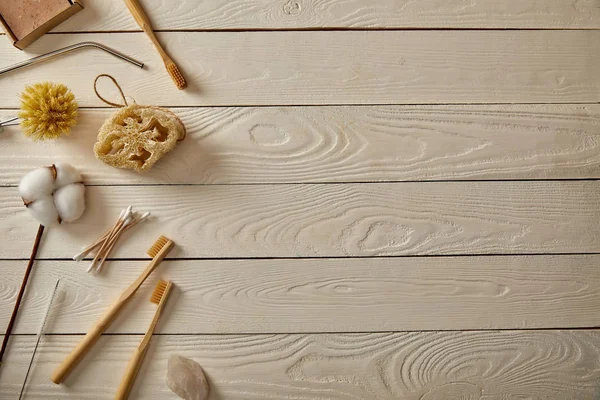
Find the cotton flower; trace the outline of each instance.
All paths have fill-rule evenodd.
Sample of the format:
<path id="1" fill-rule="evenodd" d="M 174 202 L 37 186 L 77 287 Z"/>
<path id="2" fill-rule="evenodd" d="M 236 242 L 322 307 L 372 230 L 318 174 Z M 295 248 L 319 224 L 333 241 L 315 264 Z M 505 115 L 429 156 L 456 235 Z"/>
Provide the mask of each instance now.
<path id="1" fill-rule="evenodd" d="M 65 222 L 71 222 L 80 218 L 85 209 L 85 188 L 80 173 L 71 165 L 64 163 L 60 163 L 47 167 L 39 168 L 28 173 L 22 178 L 18 189 L 25 205 L 33 217 L 44 226 L 51 226 Z"/>
<path id="2" fill-rule="evenodd" d="M 21 110 L 18 116 L 22 119 L 21 126 L 25 135 L 36 140 L 46 140 L 59 138 L 63 134 L 68 135 L 71 129 L 77 123 L 77 111 L 78 107 L 73 94 L 65 85 L 59 83 L 45 82 L 27 86 L 21 96 Z"/>

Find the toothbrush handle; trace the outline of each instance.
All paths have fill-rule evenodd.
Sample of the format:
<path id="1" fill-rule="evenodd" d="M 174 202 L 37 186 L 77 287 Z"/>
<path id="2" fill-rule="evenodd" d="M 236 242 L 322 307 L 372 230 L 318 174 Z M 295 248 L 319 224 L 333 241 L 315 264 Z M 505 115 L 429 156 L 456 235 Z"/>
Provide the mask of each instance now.
<path id="1" fill-rule="evenodd" d="M 119 311 L 127 301 L 120 299 L 114 303 L 102 317 L 98 320 L 96 324 L 84 337 L 75 348 L 63 362 L 54 372 L 51 377 L 51 380 L 56 384 L 61 383 L 94 344 L 114 319 Z"/>
<path id="2" fill-rule="evenodd" d="M 107 311 L 90 331 L 86 334 L 82 340 L 57 369 L 52 374 L 51 379 L 55 384 L 60 384 L 93 345 L 116 316 L 121 309 L 134 294 L 146 279 L 161 262 L 175 245 L 172 241 L 168 240 L 153 258 L 139 277 L 123 292 L 119 298 Z"/>
<path id="3" fill-rule="evenodd" d="M 141 28 L 148 36 L 163 59 L 163 60 L 170 59 L 170 58 L 167 54 L 158 40 L 155 34 L 149 18 L 140 3 L 136 0 L 124 0 L 125 4 L 136 21 Z"/>
<path id="4" fill-rule="evenodd" d="M 135 379 L 141 366 L 147 350 L 147 346 L 139 346 L 142 348 L 136 348 L 132 357 L 127 367 L 126 371 L 118 388 L 117 392 L 115 396 L 115 400 L 125 400 L 127 399 L 135 381 Z"/>
<path id="5" fill-rule="evenodd" d="M 169 282 L 158 305 L 153 318 L 141 342 L 135 350 L 117 391 L 115 398 L 115 400 L 126 400 L 133 386 L 137 374 L 140 368 L 149 345 L 154 331 L 165 306 L 168 297 L 173 287 L 172 282 Z"/>

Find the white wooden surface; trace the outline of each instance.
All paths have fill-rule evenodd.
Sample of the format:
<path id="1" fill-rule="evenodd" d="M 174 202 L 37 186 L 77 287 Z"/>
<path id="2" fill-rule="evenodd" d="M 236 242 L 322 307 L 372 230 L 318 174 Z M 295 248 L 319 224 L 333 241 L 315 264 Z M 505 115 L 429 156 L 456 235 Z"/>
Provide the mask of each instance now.
<path id="1" fill-rule="evenodd" d="M 361 399 L 409 400 L 486 399 L 519 398 L 531 394 L 530 398 L 557 400 L 571 399 L 596 400 L 600 374 L 599 359 L 600 338 L 598 332 L 591 330 L 557 331 L 428 332 L 392 333 L 279 335 L 155 336 L 147 357 L 153 359 L 142 367 L 131 397 L 145 399 L 177 399 L 164 384 L 166 363 L 170 354 L 180 354 L 202 362 L 213 389 L 211 398 L 242 400 L 287 399 L 330 400 Z M 38 360 L 32 372 L 26 395 L 38 399 L 111 399 L 133 349 L 142 336 L 104 336 L 76 373 L 60 386 L 52 384 L 47 377 L 80 337 L 67 335 L 46 336 L 36 356 Z M 14 367 L 0 377 L 0 383 L 7 398 L 16 398 L 32 350 L 33 338 L 19 335 L 10 350 L 8 360 Z"/>
<path id="2" fill-rule="evenodd" d="M 502 31 L 442 30 L 438 31 L 299 31 L 275 32 L 166 32 L 158 35 L 178 64 L 189 82 L 189 88 L 182 92 L 176 88 L 146 36 L 141 33 L 110 33 L 47 35 L 28 49 L 29 55 L 13 50 L 9 41 L 0 41 L 0 52 L 7 65 L 48 50 L 83 41 L 98 41 L 146 63 L 145 71 L 96 49 L 88 49 L 46 63 L 43 67 L 26 69 L 3 78 L 0 108 L 18 107 L 18 95 L 27 82 L 47 79 L 68 82 L 82 106 L 105 106 L 92 91 L 93 80 L 100 73 L 110 73 L 121 82 L 124 92 L 142 104 L 156 104 L 169 106 L 234 105 L 423 104 L 492 103 L 600 103 L 600 30 L 560 31 Z"/>
<path id="3" fill-rule="evenodd" d="M 174 108 L 188 129 L 185 143 L 143 175 L 116 170 L 98 161 L 93 155 L 94 134 L 113 111 L 109 109 L 81 110 L 80 121 L 68 140 L 29 146 L 26 154 L 20 150 L 30 142 L 16 130 L 6 131 L 0 144 L 0 185 L 17 185 L 21 176 L 33 168 L 58 162 L 73 162 L 85 174 L 87 183 L 97 185 L 124 184 L 217 184 L 414 181 L 419 180 L 471 180 L 600 178 L 600 105 L 535 105 L 300 107 Z M 15 112 L 0 110 L 0 118 L 7 118 Z"/>
<path id="4" fill-rule="evenodd" d="M 144 71 L 92 49 L 0 77 L 0 120 L 16 113 L 23 85 L 49 79 L 68 84 L 83 108 L 72 136 L 52 143 L 31 143 L 14 128 L 0 132 L 0 333 L 4 333 L 37 227 L 21 204 L 16 187 L 21 176 L 32 168 L 60 161 L 71 162 L 83 171 L 87 184 L 88 213 L 77 223 L 47 230 L 0 375 L 0 399 L 17 399 L 34 346 L 34 335 L 55 279 L 61 278 L 61 295 L 51 314 L 28 384 L 24 399 L 111 399 L 131 353 L 151 319 L 153 307 L 147 300 L 157 278 L 171 278 L 177 287 L 130 398 L 175 399 L 164 383 L 167 359 L 172 353 L 192 357 L 205 367 L 213 388 L 210 400 L 346 400 L 397 399 L 420 400 L 597 400 L 599 390 L 600 240 L 600 4 L 595 0 L 447 0 L 240 0 L 188 1 L 142 0 L 164 43 L 185 72 L 191 87 L 183 93 L 175 89 L 151 46 L 119 0 L 84 0 L 86 9 L 21 53 L 0 36 L 0 67 L 79 41 L 97 40 L 146 63 Z M 91 153 L 97 130 L 112 110 L 96 99 L 91 86 L 94 76 L 111 73 L 138 103 L 166 105 L 183 118 L 189 137 L 146 176 L 113 169 L 97 161 Z M 67 382 L 59 387 L 49 382 L 49 375 L 108 305 L 143 268 L 146 250 L 160 233 L 172 237 L 178 245 Z M 126 205 L 153 212 L 154 218 L 124 240 L 100 277 L 85 274 L 86 265 L 68 259 L 102 232 Z M 116 92 L 103 82 L 99 89 L 116 99 Z"/>
<path id="5" fill-rule="evenodd" d="M 114 333 L 141 333 L 140 329 L 152 316 L 155 307 L 148 300 L 158 277 L 171 279 L 178 284 L 167 309 L 169 317 L 156 329 L 161 334 L 332 332 L 486 329 L 518 329 L 598 326 L 600 322 L 596 300 L 600 294 L 600 277 L 597 272 L 600 255 L 564 256 L 435 257 L 277 260 L 233 260 L 167 261 L 108 331 Z M 97 277 L 84 273 L 88 264 L 63 261 L 39 261 L 32 283 L 36 289 L 26 300 L 27 314 L 20 317 L 16 333 L 35 332 L 57 278 L 62 278 L 63 296 L 50 324 L 53 333 L 84 333 L 145 265 L 143 261 L 118 261 L 107 263 L 104 276 Z M 5 274 L 5 293 L 17 292 L 22 277 L 23 261 L 1 261 L 0 268 Z M 0 318 L 9 318 L 10 309 L 0 309 Z"/>
<path id="6" fill-rule="evenodd" d="M 449 182 L 366 184 L 250 185 L 150 186 L 96 186 L 87 188 L 87 212 L 79 221 L 48 230 L 39 252 L 40 258 L 70 258 L 107 229 L 107 221 L 116 221 L 123 206 L 130 205 L 141 211 L 151 211 L 154 216 L 134 233 L 135 240 L 126 240 L 114 253 L 114 257 L 143 258 L 159 232 L 177 239 L 177 248 L 170 253 L 170 258 L 291 257 L 331 257 L 483 254 L 594 253 L 600 245 L 600 211 L 597 206 L 600 195 L 600 183 L 596 181 L 564 181 L 518 182 Z M 0 218 L 3 222 L 1 259 L 27 258 L 36 228 L 14 187 L 0 188 Z"/>
<path id="7" fill-rule="evenodd" d="M 490 0 L 448 0 L 444 1 L 430 0 L 421 1 L 399 0 L 218 0 L 195 2 L 173 2 L 166 0 L 146 0 L 143 5 L 151 17 L 156 29 L 164 30 L 283 29 L 359 28 L 376 29 L 405 28 L 523 28 L 596 29 L 600 27 L 600 10 L 594 0 L 505 0 L 501 2 Z M 107 31 L 140 30 L 128 13 L 123 3 L 110 0 L 94 0 L 85 3 L 86 11 L 77 15 L 54 30 L 60 32 L 89 31 Z"/>

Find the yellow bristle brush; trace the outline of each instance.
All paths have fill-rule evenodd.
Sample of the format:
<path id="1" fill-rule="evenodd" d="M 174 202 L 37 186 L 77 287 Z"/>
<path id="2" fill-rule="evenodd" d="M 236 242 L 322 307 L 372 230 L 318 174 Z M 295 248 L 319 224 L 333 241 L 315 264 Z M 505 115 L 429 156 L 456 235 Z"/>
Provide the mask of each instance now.
<path id="1" fill-rule="evenodd" d="M 115 400 L 125 400 L 129 395 L 148 348 L 150 341 L 168 297 L 173 287 L 173 282 L 160 280 L 157 284 L 149 301 L 158 305 L 153 318 L 147 331 L 142 340 L 136 349 L 128 365 L 125 373 L 115 396 Z"/>
<path id="2" fill-rule="evenodd" d="M 116 317 L 119 312 L 130 299 L 151 273 L 160 263 L 166 256 L 174 246 L 174 242 L 161 235 L 146 253 L 153 259 L 141 274 L 121 295 L 109 308 L 105 313 L 87 333 L 77 346 L 54 372 L 51 377 L 52 381 L 57 384 L 61 383 L 98 339 Z"/>
<path id="3" fill-rule="evenodd" d="M 25 87 L 21 95 L 21 105 L 18 117 L 14 117 L 4 121 L 0 121 L 0 132 L 7 126 L 20 124 L 24 135 L 35 140 L 52 140 L 57 139 L 62 135 L 68 135 L 77 122 L 78 114 L 78 105 L 72 92 L 64 84 L 49 82 L 44 82 Z"/>
<path id="4" fill-rule="evenodd" d="M 150 39 L 161 57 L 168 72 L 178 89 L 183 90 L 187 85 L 186 81 L 178 67 L 166 52 L 158 40 L 154 32 L 149 19 L 138 0 L 124 0 L 127 7 L 138 24 Z"/>

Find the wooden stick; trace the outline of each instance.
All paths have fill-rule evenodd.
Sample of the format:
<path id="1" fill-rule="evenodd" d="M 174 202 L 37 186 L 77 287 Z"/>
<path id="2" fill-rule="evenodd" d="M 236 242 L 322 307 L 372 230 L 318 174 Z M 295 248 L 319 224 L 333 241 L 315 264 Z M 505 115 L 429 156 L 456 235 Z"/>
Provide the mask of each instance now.
<path id="1" fill-rule="evenodd" d="M 83 260 L 92 250 L 104 242 L 104 241 L 107 237 L 113 230 L 121 219 L 121 215 L 113 226 L 103 233 L 103 235 L 95 242 L 84 249 L 79 253 L 75 256 L 73 258 L 74 260 L 79 261 Z"/>
<path id="2" fill-rule="evenodd" d="M 125 400 L 128 398 L 134 383 L 136 377 L 141 367 L 144 358 L 148 349 L 152 335 L 156 327 L 169 295 L 173 287 L 173 283 L 169 281 L 159 302 L 153 318 L 147 331 L 139 345 L 134 351 L 134 353 L 128 365 L 124 375 L 115 395 L 115 400 Z"/>
<path id="3" fill-rule="evenodd" d="M 90 252 L 103 243 L 106 238 L 112 229 L 113 228 L 111 228 L 101 236 L 98 240 L 81 251 L 78 255 L 81 255 L 82 259 L 86 257 Z"/>
<path id="4" fill-rule="evenodd" d="M 96 272 L 100 272 L 103 266 L 113 249 L 121 235 L 139 223 L 145 221 L 151 213 L 145 213 L 139 218 L 122 227 L 117 233 L 114 238 L 110 241 L 108 249 L 105 251 L 104 255 L 100 260 L 100 262 L 96 268 Z"/>
<path id="5" fill-rule="evenodd" d="M 92 261 L 88 270 L 92 270 L 95 266 L 108 244 L 115 234 L 120 230 L 123 225 L 125 221 L 125 218 L 120 218 L 109 234 L 107 236 L 106 240 L 105 240 Z"/>
<path id="6" fill-rule="evenodd" d="M 95 271 L 100 272 L 103 266 L 119 238 L 129 225 L 123 227 L 121 227 L 112 238 L 105 239 L 107 240 L 108 246 L 106 250 L 102 256 L 101 256 L 99 264 L 98 263 Z"/>
<path id="7" fill-rule="evenodd" d="M 39 225 L 38 231 L 35 240 L 31 255 L 29 261 L 17 298 L 12 314 L 3 339 L 2 346 L 0 350 L 0 362 L 2 362 L 3 356 L 5 352 L 9 338 L 13 328 L 21 301 L 23 297 L 24 293 L 33 265 L 37 253 L 44 229 L 44 225 Z"/>

